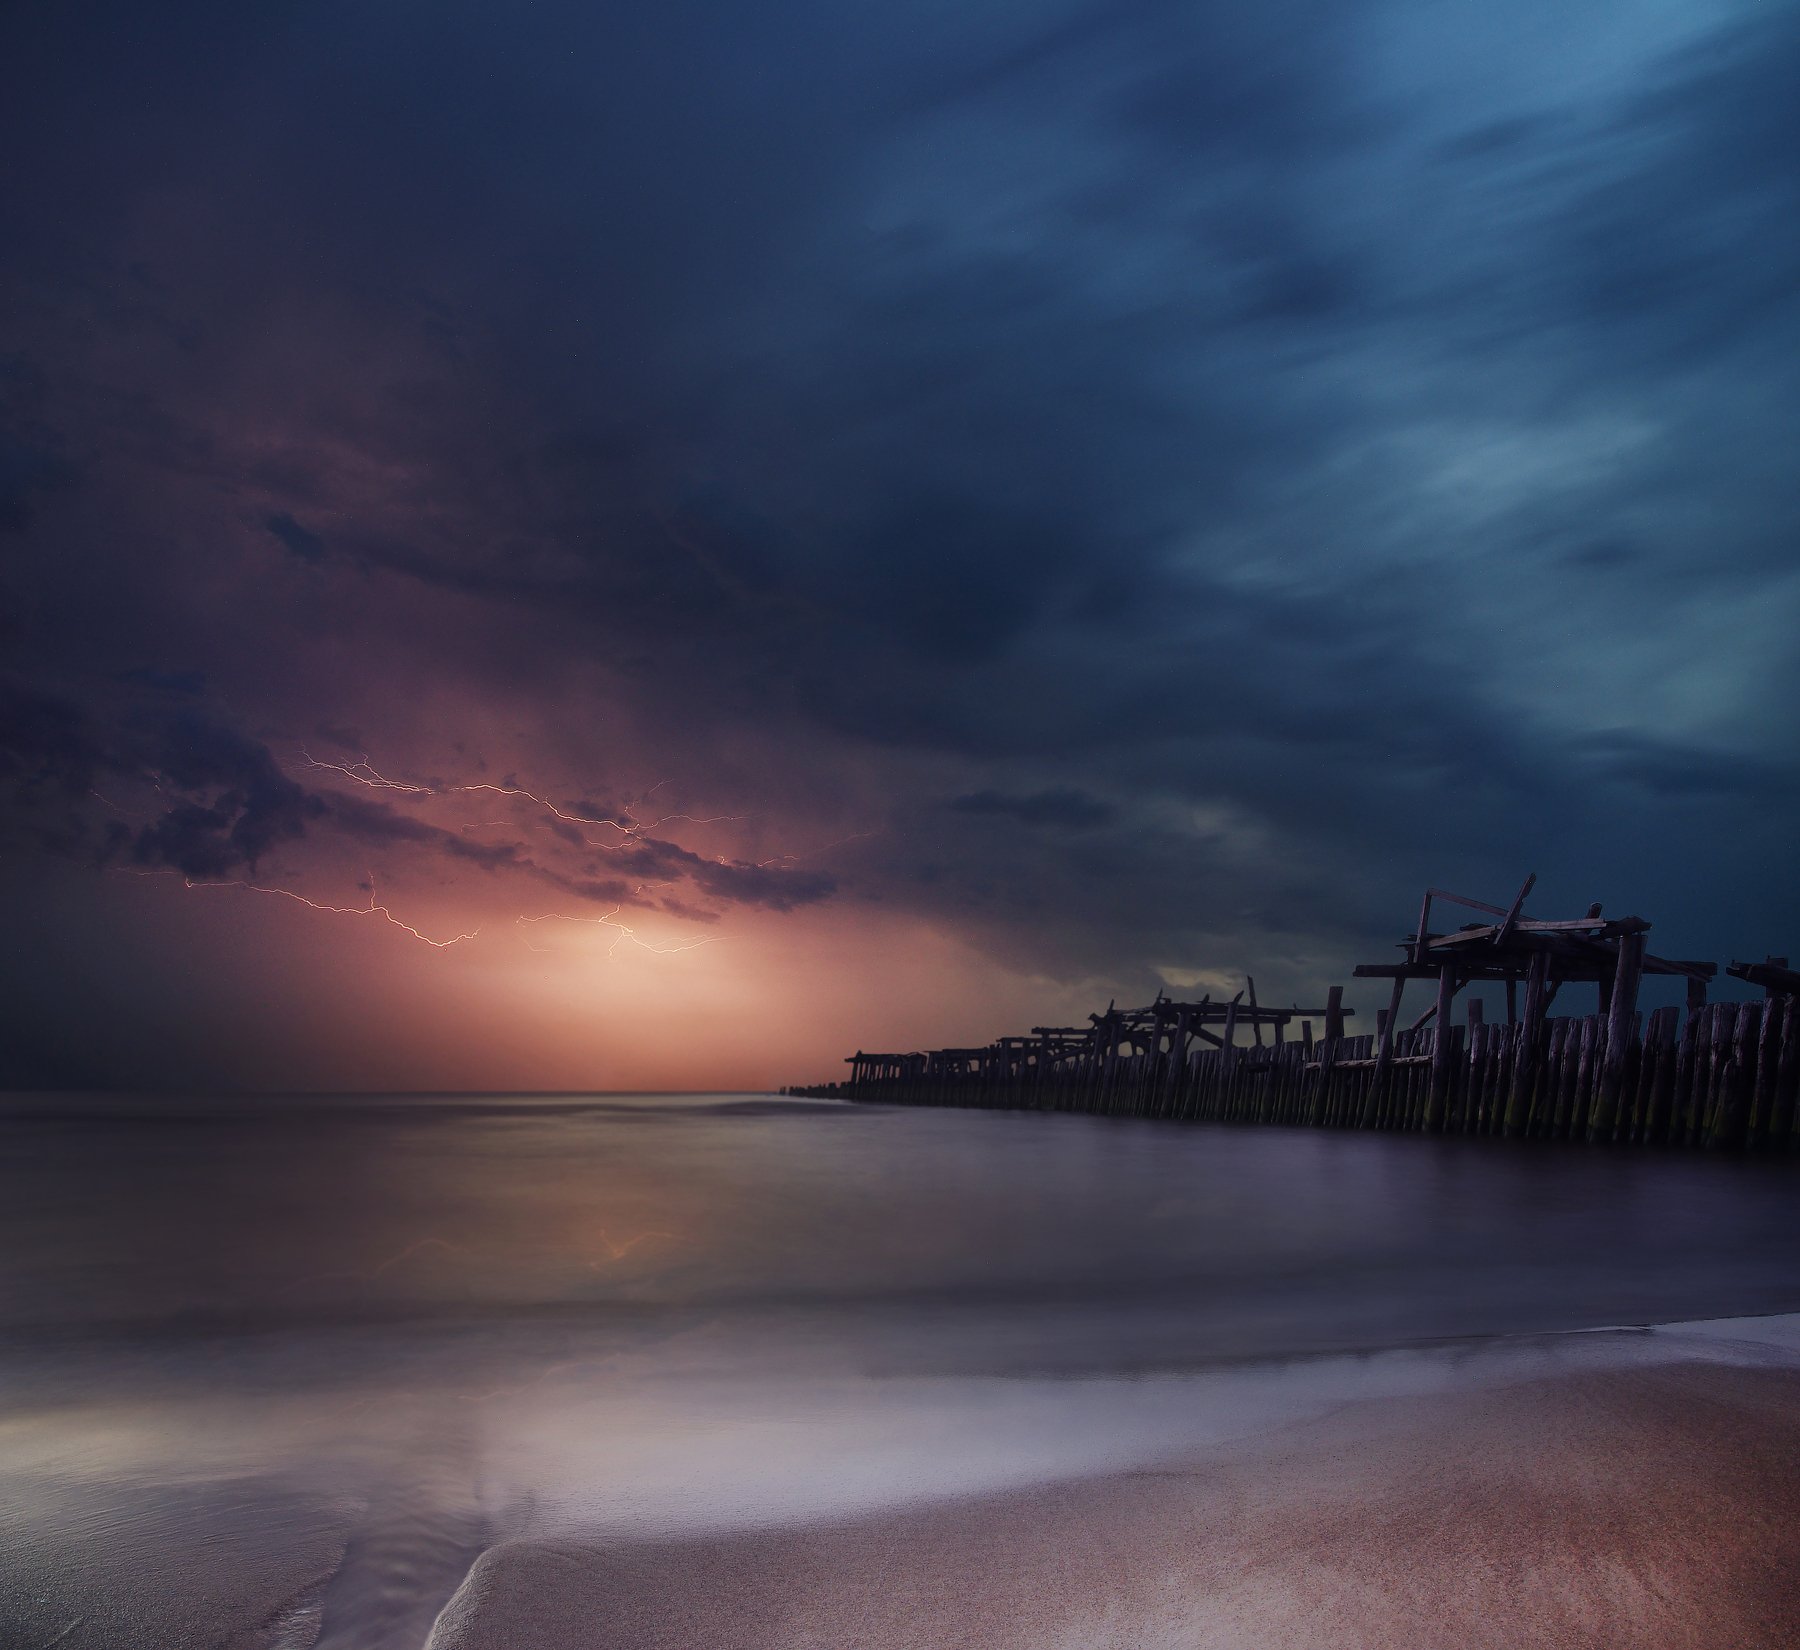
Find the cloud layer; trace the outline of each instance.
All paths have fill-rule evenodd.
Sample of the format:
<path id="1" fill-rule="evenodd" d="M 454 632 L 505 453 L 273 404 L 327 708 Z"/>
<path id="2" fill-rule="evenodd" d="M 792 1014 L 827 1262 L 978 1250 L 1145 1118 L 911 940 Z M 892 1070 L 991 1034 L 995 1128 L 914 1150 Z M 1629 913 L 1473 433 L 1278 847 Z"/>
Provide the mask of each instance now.
<path id="1" fill-rule="evenodd" d="M 0 24 L 1 213 L 15 231 L 0 289 L 0 617 L 12 666 L 0 761 L 14 846 L 107 864 L 288 881 L 376 854 L 444 907 L 499 878 L 596 910 L 633 902 L 685 921 L 905 917 L 959 938 L 1006 975 L 1131 994 L 1177 973 L 1244 968 L 1299 992 L 1392 941 L 1426 881 L 1504 897 L 1534 867 L 1552 900 L 1642 908 L 1674 951 L 1707 956 L 1800 943 L 1788 831 L 1799 786 L 1795 426 L 1800 407 L 1800 7 L 1782 5 L 1142 3 L 744 7 L 678 2 L 661 8 L 577 7 L 43 9 Z M 530 790 L 564 814 L 669 823 L 600 848 L 515 795 L 483 816 L 477 785 Z M 416 791 L 377 790 L 341 770 L 366 757 Z"/>

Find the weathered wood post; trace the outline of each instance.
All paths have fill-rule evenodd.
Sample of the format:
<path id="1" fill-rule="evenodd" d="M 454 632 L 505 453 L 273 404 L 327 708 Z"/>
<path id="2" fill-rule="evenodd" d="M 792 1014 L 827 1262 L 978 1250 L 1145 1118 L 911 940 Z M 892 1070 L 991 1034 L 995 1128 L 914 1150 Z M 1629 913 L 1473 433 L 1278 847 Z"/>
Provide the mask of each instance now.
<path id="1" fill-rule="evenodd" d="M 1748 1132 L 1746 1143 L 1752 1147 L 1760 1146 L 1770 1138 L 1773 1119 L 1776 1073 L 1779 1059 L 1780 1039 L 1784 1011 L 1791 1000 L 1769 990 L 1765 996 L 1760 1033 L 1755 1053 L 1755 1067 Z"/>
<path id="2" fill-rule="evenodd" d="M 1478 997 L 1472 994 L 1465 1005 L 1468 1030 L 1465 1052 L 1466 1073 L 1460 1115 L 1461 1132 L 1474 1132 L 1479 1123 L 1479 1107 L 1482 1096 L 1482 1064 L 1485 1060 L 1484 1005 Z"/>
<path id="3" fill-rule="evenodd" d="M 1787 1001 L 1784 1015 L 1776 1078 L 1771 1136 L 1772 1143 L 1793 1145 L 1795 1141 L 1795 1112 L 1796 1090 L 1800 1085 L 1800 996 L 1790 996 Z"/>
<path id="4" fill-rule="evenodd" d="M 1753 1001 L 1735 1005 L 1722 1005 L 1720 1040 L 1723 1044 L 1718 1097 L 1707 1142 L 1710 1147 L 1735 1147 L 1744 1143 L 1763 1004 Z"/>
<path id="5" fill-rule="evenodd" d="M 1676 1052 L 1676 1070 L 1672 1096 L 1668 1140 L 1672 1145 L 1693 1144 L 1694 1088 L 1699 1057 L 1699 1043 L 1703 1034 L 1704 1009 L 1690 1006 L 1680 1011 L 1678 1019 L 1678 1040 Z"/>
<path id="6" fill-rule="evenodd" d="M 1675 1042 L 1678 1035 L 1679 1010 L 1671 1006 L 1655 1010 L 1647 1019 L 1643 1056 L 1650 1069 L 1642 1118 L 1634 1132 L 1634 1138 L 1647 1143 L 1659 1143 L 1665 1138 L 1675 1070 Z"/>
<path id="7" fill-rule="evenodd" d="M 1324 1022 L 1324 1036 L 1318 1052 L 1318 1081 L 1306 1119 L 1315 1126 L 1330 1117 L 1333 1069 L 1338 1059 L 1344 1030 L 1344 1016 L 1342 1010 L 1343 987 L 1333 985 L 1328 991 Z"/>
<path id="8" fill-rule="evenodd" d="M 1339 1040 L 1328 1035 L 1320 1040 L 1317 1046 L 1318 1057 L 1316 1085 L 1304 1120 L 1315 1127 L 1327 1118 L 1334 1075 L 1334 1067 L 1338 1056 Z"/>
<path id="9" fill-rule="evenodd" d="M 1459 1114 L 1461 1133 L 1479 1133 L 1483 1131 L 1488 1113 L 1488 1083 L 1490 1067 L 1489 1027 L 1480 1013 L 1472 1012 L 1469 1020 L 1465 1067 L 1466 1073 L 1464 1092 Z M 1470 1010 L 1480 1010 L 1480 1002 L 1471 1000 Z"/>
<path id="10" fill-rule="evenodd" d="M 1516 1051 L 1505 1119 L 1505 1135 L 1515 1138 L 1524 1135 L 1529 1124 L 1534 1088 L 1540 1065 L 1539 1046 L 1546 1004 L 1549 967 L 1549 953 L 1540 951 L 1533 954 L 1527 970 L 1524 1016 L 1518 1028 Z"/>
<path id="11" fill-rule="evenodd" d="M 1618 1107 L 1634 1035 L 1636 1009 L 1645 945 L 1643 933 L 1626 933 L 1619 938 L 1618 957 L 1608 1006 L 1606 1041 L 1599 1087 L 1587 1133 L 1590 1143 L 1611 1139 L 1617 1122 Z"/>
<path id="12" fill-rule="evenodd" d="M 1441 1132 L 1444 1124 L 1446 1104 L 1452 1077 L 1453 1042 L 1450 1021 L 1454 998 L 1458 987 L 1454 969 L 1447 962 L 1439 972 L 1430 1084 L 1424 1127 L 1427 1132 Z"/>
<path id="13" fill-rule="evenodd" d="M 1418 924 L 1418 929 L 1411 948 L 1411 962 L 1415 967 L 1424 965 L 1428 940 L 1428 927 L 1432 902 L 1432 895 L 1428 890 L 1423 897 Z"/>
<path id="14" fill-rule="evenodd" d="M 1383 1115 L 1392 1068 L 1393 1042 L 1397 1027 L 1398 1014 L 1406 982 L 1404 977 L 1396 977 L 1393 983 L 1388 1009 L 1377 1013 L 1377 1046 L 1374 1066 L 1364 1102 L 1360 1123 L 1363 1128 L 1377 1127 Z"/>
<path id="15" fill-rule="evenodd" d="M 1572 1139 L 1581 1138 L 1587 1130 L 1592 1104 L 1594 1087 L 1603 1054 L 1604 1022 L 1599 1014 L 1581 1018 L 1579 1049 L 1566 1133 Z"/>
<path id="16" fill-rule="evenodd" d="M 1183 1004 L 1178 1010 L 1170 1037 L 1169 1062 L 1165 1078 L 1166 1111 L 1173 1111 L 1178 1104 L 1188 1060 L 1190 1031 L 1194 1011 L 1190 1005 Z"/>

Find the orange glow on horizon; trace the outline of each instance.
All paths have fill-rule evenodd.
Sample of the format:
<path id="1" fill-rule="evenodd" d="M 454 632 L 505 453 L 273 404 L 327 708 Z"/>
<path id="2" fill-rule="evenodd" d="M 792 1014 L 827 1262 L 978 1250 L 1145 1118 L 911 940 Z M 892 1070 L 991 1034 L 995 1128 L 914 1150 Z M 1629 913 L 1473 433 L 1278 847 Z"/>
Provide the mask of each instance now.
<path id="1" fill-rule="evenodd" d="M 181 878 L 151 874 L 128 879 L 129 899 L 107 903 L 106 924 L 126 960 L 139 957 L 132 1013 L 159 1018 L 158 1001 L 192 1008 L 180 980 L 157 963 L 166 954 L 205 955 L 219 987 L 209 1002 L 210 1049 L 220 1085 L 297 1090 L 518 1091 L 745 1091 L 840 1078 L 844 1056 L 859 1047 L 912 1047 L 985 1040 L 1011 1024 L 1086 1011 L 1092 988 L 1021 973 L 925 920 L 875 908 L 823 905 L 785 913 L 744 908 L 733 915 L 729 945 L 622 935 L 613 920 L 543 921 L 563 932 L 555 946 L 530 946 L 514 913 L 501 909 L 452 945 L 386 943 L 391 924 L 321 923 L 312 914 L 320 904 L 275 887 L 299 921 L 248 915 L 240 905 L 195 899 Z M 405 930 L 439 933 L 425 889 L 407 895 Z M 439 889 L 437 900 L 465 905 L 471 892 L 465 885 Z M 383 915 L 378 907 L 344 906 L 345 916 Z M 494 886 L 478 892 L 493 905 L 507 896 Z"/>

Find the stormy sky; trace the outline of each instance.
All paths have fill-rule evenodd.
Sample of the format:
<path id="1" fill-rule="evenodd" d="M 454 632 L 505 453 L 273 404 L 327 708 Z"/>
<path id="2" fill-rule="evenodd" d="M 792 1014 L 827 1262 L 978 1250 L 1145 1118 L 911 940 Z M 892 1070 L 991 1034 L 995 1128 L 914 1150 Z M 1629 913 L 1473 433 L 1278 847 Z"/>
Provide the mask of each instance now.
<path id="1" fill-rule="evenodd" d="M 8 926 L 3 1083 L 294 1087 L 756 1085 L 832 1075 L 848 1049 L 959 1042 L 1255 974 L 1265 1000 L 1315 996 L 1405 933 L 1428 882 L 1502 902 L 1536 869 L 1540 915 L 1637 911 L 1663 953 L 1723 960 L 1799 948 L 1800 654 L 1800 6 L 1699 0 L 1147 0 L 851 4 L 24 4 L 0 14 L 0 827 Z"/>

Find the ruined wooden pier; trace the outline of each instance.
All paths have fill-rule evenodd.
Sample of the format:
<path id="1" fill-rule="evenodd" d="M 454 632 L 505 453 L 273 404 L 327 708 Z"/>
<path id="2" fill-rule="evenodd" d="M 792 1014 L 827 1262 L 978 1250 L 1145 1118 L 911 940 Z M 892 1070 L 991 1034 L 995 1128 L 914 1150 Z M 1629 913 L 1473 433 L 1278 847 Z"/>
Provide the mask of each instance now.
<path id="1" fill-rule="evenodd" d="M 1253 981 L 1229 1001 L 1157 1001 L 1145 1007 L 1092 1014 L 1086 1027 L 1042 1027 L 983 1046 L 849 1056 L 849 1080 L 792 1092 L 898 1104 L 1070 1111 L 1120 1116 L 1780 1151 L 1800 1145 L 1796 1101 L 1800 1078 L 1800 975 L 1782 957 L 1729 965 L 1726 974 L 1764 992 L 1760 1001 L 1709 1002 L 1716 963 L 1654 956 L 1646 946 L 1650 923 L 1639 917 L 1605 918 L 1596 904 L 1580 919 L 1539 920 L 1524 914 L 1532 877 L 1507 908 L 1430 888 L 1398 962 L 1358 966 L 1356 977 L 1390 979 L 1392 994 L 1372 1033 L 1350 1036 L 1340 986 L 1316 1009 L 1259 1005 Z M 1686 1002 L 1640 1012 L 1640 983 L 1658 975 L 1681 979 Z M 1457 997 L 1484 982 L 1503 985 L 1505 1020 L 1487 1020 L 1483 999 L 1471 994 L 1458 1021 Z M 1594 988 L 1594 1013 L 1552 1015 L 1565 986 Z M 1414 980 L 1429 985 L 1432 999 L 1410 1024 L 1400 1024 L 1405 990 Z M 1433 933 L 1433 913 L 1455 905 L 1488 919 Z"/>

